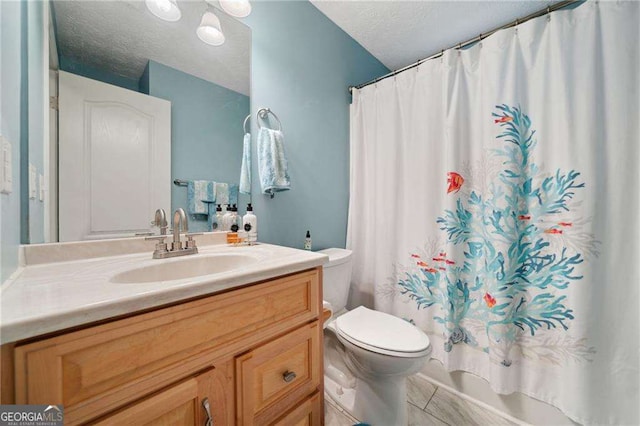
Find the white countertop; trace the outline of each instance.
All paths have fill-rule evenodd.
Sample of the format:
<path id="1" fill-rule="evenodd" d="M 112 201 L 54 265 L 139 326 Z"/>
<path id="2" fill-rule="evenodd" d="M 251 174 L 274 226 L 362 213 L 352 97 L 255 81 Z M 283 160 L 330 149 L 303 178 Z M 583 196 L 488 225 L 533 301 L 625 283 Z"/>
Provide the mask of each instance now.
<path id="1" fill-rule="evenodd" d="M 219 244 L 199 247 L 199 254 L 162 260 L 152 259 L 150 252 L 30 265 L 25 266 L 19 274 L 0 292 L 0 344 L 12 342 L 64 329 L 200 296 L 211 294 L 259 281 L 323 265 L 329 259 L 326 255 L 284 247 L 264 244 L 236 247 Z M 113 275 L 125 271 L 162 262 L 178 262 L 184 259 L 222 253 L 236 253 L 255 257 L 257 261 L 237 269 L 215 274 L 171 281 L 143 283 L 116 283 L 109 281 Z"/>

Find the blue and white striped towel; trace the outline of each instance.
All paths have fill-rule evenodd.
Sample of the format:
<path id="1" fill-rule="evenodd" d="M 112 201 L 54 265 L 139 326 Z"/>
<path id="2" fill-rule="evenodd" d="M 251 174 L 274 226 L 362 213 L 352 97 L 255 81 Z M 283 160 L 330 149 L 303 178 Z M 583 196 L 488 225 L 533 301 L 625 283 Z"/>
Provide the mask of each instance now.
<path id="1" fill-rule="evenodd" d="M 238 185 L 218 182 L 213 182 L 214 191 L 216 204 L 224 205 L 229 204 L 233 205 L 238 203 L 238 194 L 239 190 Z"/>
<path id="2" fill-rule="evenodd" d="M 188 212 L 190 214 L 199 214 L 208 215 L 208 205 L 201 200 L 207 200 L 211 201 L 216 199 L 214 186 L 214 182 L 205 180 L 190 180 L 187 184 L 187 190 Z"/>

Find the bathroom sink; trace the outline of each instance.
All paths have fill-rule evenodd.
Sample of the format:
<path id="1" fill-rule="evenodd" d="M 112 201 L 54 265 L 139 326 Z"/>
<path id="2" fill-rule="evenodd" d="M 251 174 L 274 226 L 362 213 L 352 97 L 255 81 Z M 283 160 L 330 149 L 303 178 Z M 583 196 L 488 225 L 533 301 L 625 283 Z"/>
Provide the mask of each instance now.
<path id="1" fill-rule="evenodd" d="M 125 271 L 117 274 L 112 277 L 110 281 L 114 283 L 143 283 L 178 280 L 220 273 L 230 271 L 259 261 L 255 257 L 239 254 L 217 254 L 212 255 L 189 257 L 167 261 L 161 261 L 159 263 Z"/>

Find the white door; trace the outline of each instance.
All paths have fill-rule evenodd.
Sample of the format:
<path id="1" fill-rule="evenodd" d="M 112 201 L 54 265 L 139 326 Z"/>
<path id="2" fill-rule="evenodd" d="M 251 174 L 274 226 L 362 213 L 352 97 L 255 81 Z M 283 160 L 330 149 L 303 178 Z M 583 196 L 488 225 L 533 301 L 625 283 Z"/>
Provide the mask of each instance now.
<path id="1" fill-rule="evenodd" d="M 72 74 L 59 71 L 59 240 L 69 241 L 124 237 L 150 231 L 150 223 L 157 208 L 170 209 L 171 161 L 171 102 Z"/>

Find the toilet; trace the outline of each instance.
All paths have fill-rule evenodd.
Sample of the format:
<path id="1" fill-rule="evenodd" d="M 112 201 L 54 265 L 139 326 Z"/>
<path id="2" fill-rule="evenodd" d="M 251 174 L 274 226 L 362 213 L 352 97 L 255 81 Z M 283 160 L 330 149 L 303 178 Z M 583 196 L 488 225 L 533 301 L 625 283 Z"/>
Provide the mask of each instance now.
<path id="1" fill-rule="evenodd" d="M 428 336 L 412 324 L 395 316 L 360 306 L 350 311 L 346 309 L 352 270 L 352 251 L 343 249 L 331 248 L 319 252 L 329 256 L 329 262 L 324 265 L 323 276 L 323 297 L 333 310 L 333 317 L 325 324 L 324 341 L 325 390 L 329 397 L 359 421 L 373 425 L 403 426 L 407 425 L 406 376 L 418 373 L 431 355 L 431 347 Z"/>

